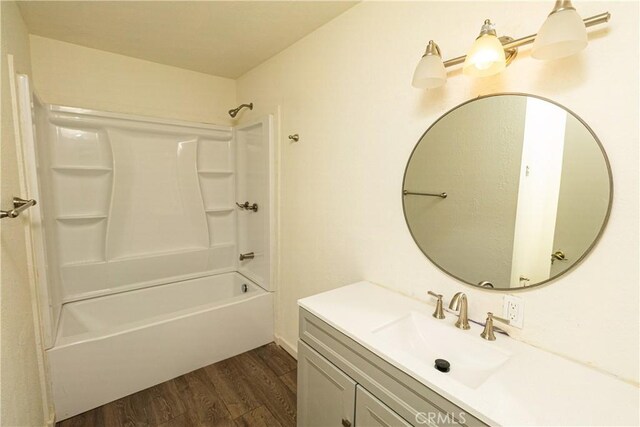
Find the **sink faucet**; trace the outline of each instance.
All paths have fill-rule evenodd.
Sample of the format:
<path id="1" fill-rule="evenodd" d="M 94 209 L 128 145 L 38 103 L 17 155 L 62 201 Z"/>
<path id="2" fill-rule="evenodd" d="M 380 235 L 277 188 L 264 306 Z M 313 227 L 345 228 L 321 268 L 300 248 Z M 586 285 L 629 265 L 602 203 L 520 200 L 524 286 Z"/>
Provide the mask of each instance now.
<path id="1" fill-rule="evenodd" d="M 468 303 L 466 295 L 462 292 L 458 292 L 453 296 L 449 305 L 449 308 L 453 310 L 459 310 L 459 316 L 457 321 L 455 324 L 456 327 L 465 330 L 471 329 L 468 320 Z"/>

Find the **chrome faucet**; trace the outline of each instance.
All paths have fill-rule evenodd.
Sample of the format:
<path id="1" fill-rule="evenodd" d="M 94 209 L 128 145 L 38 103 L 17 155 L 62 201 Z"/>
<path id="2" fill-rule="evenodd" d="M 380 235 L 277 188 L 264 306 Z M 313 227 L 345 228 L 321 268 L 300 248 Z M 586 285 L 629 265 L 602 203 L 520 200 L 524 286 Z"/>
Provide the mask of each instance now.
<path id="1" fill-rule="evenodd" d="M 449 308 L 453 310 L 459 310 L 459 316 L 457 321 L 455 324 L 456 327 L 465 330 L 471 329 L 468 320 L 468 303 L 466 295 L 462 292 L 458 292 L 453 296 L 449 305 Z"/>

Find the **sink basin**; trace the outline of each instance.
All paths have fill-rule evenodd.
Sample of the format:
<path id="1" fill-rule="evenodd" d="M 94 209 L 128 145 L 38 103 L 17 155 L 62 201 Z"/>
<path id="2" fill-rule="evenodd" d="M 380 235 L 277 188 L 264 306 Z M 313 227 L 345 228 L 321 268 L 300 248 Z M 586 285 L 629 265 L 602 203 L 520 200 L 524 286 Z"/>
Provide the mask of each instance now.
<path id="1" fill-rule="evenodd" d="M 389 353 L 411 361 L 413 366 L 419 366 L 421 370 L 430 369 L 436 374 L 445 375 L 466 386 L 475 389 L 483 383 L 493 374 L 499 370 L 502 365 L 508 361 L 512 354 L 507 351 L 496 346 L 494 342 L 488 342 L 479 337 L 481 328 L 475 325 L 469 330 L 463 330 L 453 327 L 452 319 L 444 320 L 438 320 L 419 312 L 413 311 L 407 315 L 375 329 L 373 333 L 379 343 L 387 349 Z M 450 371 L 446 373 L 437 371 L 434 366 L 436 359 L 446 359 L 450 364 Z"/>

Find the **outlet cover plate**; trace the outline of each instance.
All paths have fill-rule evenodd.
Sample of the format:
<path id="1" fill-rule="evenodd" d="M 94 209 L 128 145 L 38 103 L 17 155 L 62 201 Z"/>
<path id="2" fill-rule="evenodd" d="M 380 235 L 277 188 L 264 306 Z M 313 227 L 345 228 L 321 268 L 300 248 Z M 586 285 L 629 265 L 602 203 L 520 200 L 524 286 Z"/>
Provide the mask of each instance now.
<path id="1" fill-rule="evenodd" d="M 505 295 L 503 301 L 503 318 L 510 320 L 510 326 L 518 328 L 523 328 L 524 312 L 524 302 L 522 298 L 512 295 Z"/>

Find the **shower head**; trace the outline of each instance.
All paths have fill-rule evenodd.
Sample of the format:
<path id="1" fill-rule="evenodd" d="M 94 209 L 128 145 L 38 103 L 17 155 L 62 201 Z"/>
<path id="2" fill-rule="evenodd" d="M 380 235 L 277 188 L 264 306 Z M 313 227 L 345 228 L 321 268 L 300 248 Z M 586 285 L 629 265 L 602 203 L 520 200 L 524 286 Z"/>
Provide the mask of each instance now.
<path id="1" fill-rule="evenodd" d="M 248 103 L 250 104 L 242 104 L 236 108 L 229 110 L 229 115 L 234 119 L 241 109 L 246 107 L 250 109 L 251 111 L 253 108 L 253 103 Z"/>

